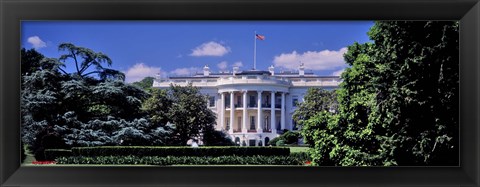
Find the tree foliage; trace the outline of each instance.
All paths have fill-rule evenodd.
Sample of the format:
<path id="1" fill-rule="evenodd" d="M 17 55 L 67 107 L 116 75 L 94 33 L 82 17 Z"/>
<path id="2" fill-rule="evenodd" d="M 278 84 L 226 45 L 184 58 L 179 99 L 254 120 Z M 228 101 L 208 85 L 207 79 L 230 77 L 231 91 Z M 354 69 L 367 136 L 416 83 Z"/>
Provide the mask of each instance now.
<path id="1" fill-rule="evenodd" d="M 291 131 L 287 131 L 278 137 L 273 138 L 273 139 L 268 142 L 268 145 L 272 145 L 275 146 L 279 144 L 283 145 L 288 144 L 298 144 L 299 140 L 299 139 L 301 136 L 302 135 L 298 132 Z M 281 143 L 278 143 L 279 142 Z"/>
<path id="2" fill-rule="evenodd" d="M 164 140 L 158 136 L 167 136 L 175 126 L 154 124 L 143 118 L 141 107 L 142 103 L 149 95 L 143 90 L 135 86 L 126 84 L 119 79 L 99 74 L 99 79 L 90 76 L 86 71 L 89 66 L 96 66 L 96 70 L 104 73 L 113 72 L 101 66 L 101 62 L 112 63 L 106 55 L 92 51 L 92 50 L 71 45 L 61 44 L 59 48 L 68 50 L 70 55 L 63 55 L 59 58 L 64 61 L 70 58 L 74 59 L 75 65 L 79 65 L 76 73 L 66 73 L 62 68 L 66 64 L 54 58 L 47 58 L 35 51 L 22 49 L 22 70 L 27 72 L 22 72 L 21 108 L 22 116 L 22 139 L 36 155 L 38 159 L 42 159 L 43 149 L 64 148 L 74 145 L 88 146 L 93 145 L 115 144 L 120 139 L 129 144 L 146 144 L 150 142 L 160 145 L 164 145 Z M 144 139 L 138 139 L 138 133 L 147 134 Z M 107 124 L 116 124 L 115 129 L 111 129 L 112 127 Z"/>
<path id="3" fill-rule="evenodd" d="M 150 120 L 156 123 L 164 123 L 169 122 L 175 124 L 176 127 L 174 135 L 174 140 L 173 145 L 186 145 L 187 141 L 193 138 L 200 137 L 202 133 L 212 130 L 216 119 L 215 115 L 208 107 L 206 102 L 207 98 L 199 92 L 198 88 L 194 87 L 191 84 L 184 87 L 175 85 L 171 85 L 169 89 L 165 90 L 153 89 L 151 92 L 151 97 L 146 100 L 143 105 L 143 109 L 150 116 Z"/>
<path id="4" fill-rule="evenodd" d="M 304 122 L 314 116 L 318 113 L 325 111 L 334 112 L 338 110 L 337 107 L 338 103 L 337 102 L 336 95 L 334 90 L 331 91 L 320 88 L 309 88 L 306 93 L 304 97 L 304 102 L 300 103 L 298 107 L 293 114 L 293 118 L 296 122 L 299 127 L 301 127 L 301 131 L 305 134 L 304 141 L 306 144 L 313 145 L 314 143 L 310 135 L 306 134 L 313 133 L 312 129 L 304 129 Z"/>
<path id="5" fill-rule="evenodd" d="M 141 88 L 145 90 L 149 90 L 151 89 L 155 78 L 151 77 L 146 77 L 140 81 L 136 82 L 133 82 L 132 84 Z"/>
<path id="6" fill-rule="evenodd" d="M 59 51 L 63 51 L 67 53 L 62 55 L 59 58 L 60 61 L 74 63 L 76 71 L 72 76 L 82 79 L 92 74 L 96 74 L 102 80 L 110 79 L 123 80 L 125 79 L 125 75 L 121 72 L 117 70 L 106 68 L 101 64 L 105 64 L 110 67 L 113 61 L 106 55 L 101 52 L 96 52 L 90 49 L 84 47 L 76 46 L 70 43 L 62 43 L 58 47 Z M 59 69 L 65 73 L 66 73 L 63 69 Z M 95 70 L 91 70 L 92 67 Z"/>
<path id="7" fill-rule="evenodd" d="M 337 114 L 323 112 L 316 115 L 304 122 L 303 128 L 313 133 L 303 133 L 304 136 L 311 137 L 314 141 L 312 154 L 314 164 L 321 165 L 458 165 L 458 95 L 459 81 L 458 72 L 459 68 L 458 45 L 458 22 L 446 22 L 432 21 L 426 22 L 404 21 L 380 21 L 375 24 L 368 33 L 373 43 L 360 44 L 356 43 L 348 47 L 348 51 L 344 56 L 346 61 L 351 67 L 346 69 L 342 76 L 343 80 L 337 93 L 339 106 Z"/>

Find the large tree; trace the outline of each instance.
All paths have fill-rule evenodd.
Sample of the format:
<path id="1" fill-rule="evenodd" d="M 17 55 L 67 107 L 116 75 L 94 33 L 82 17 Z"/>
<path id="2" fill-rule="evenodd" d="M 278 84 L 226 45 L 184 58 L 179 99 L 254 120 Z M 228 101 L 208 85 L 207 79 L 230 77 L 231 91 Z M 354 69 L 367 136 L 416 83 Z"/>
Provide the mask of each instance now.
<path id="1" fill-rule="evenodd" d="M 323 111 L 335 112 L 337 109 L 337 102 L 336 97 L 335 90 L 331 90 L 331 91 L 320 88 L 309 88 L 306 93 L 304 98 L 304 102 L 300 103 L 298 107 L 293 114 L 293 118 L 301 129 L 304 134 L 308 134 L 313 132 L 312 129 L 307 128 L 303 128 L 304 126 L 304 122 L 319 113 Z M 313 145 L 313 141 L 311 135 L 305 135 L 304 138 L 305 143 Z"/>
<path id="2" fill-rule="evenodd" d="M 101 64 L 105 64 L 110 67 L 113 61 L 105 54 L 101 52 L 96 52 L 90 49 L 84 47 L 76 46 L 70 43 L 61 43 L 58 48 L 61 51 L 63 51 L 67 53 L 60 56 L 59 60 L 65 63 L 74 63 L 76 71 L 71 75 L 83 79 L 89 75 L 95 74 L 102 80 L 109 79 L 115 79 L 124 80 L 126 76 L 121 72 L 117 70 L 107 68 Z M 63 69 L 59 70 L 66 73 Z M 94 70 L 90 69 L 93 68 Z"/>
<path id="3" fill-rule="evenodd" d="M 148 89 L 152 88 L 153 83 L 155 78 L 151 77 L 146 77 L 140 81 L 136 82 L 133 82 L 132 84 L 137 86 L 145 90 L 150 90 Z"/>
<path id="4" fill-rule="evenodd" d="M 449 21 L 445 22 L 431 21 L 427 22 L 413 21 L 381 21 L 375 23 L 368 34 L 373 42 L 362 44 L 355 43 L 348 47 L 348 51 L 345 55 L 345 60 L 350 66 L 342 75 L 343 80 L 337 93 L 339 108 L 338 114 L 320 113 L 305 122 L 306 127 L 317 130 L 311 134 L 315 142 L 312 154 L 314 164 L 323 165 L 458 165 L 458 88 L 459 84 L 458 73 L 459 63 L 458 52 L 458 22 Z"/>
<path id="5" fill-rule="evenodd" d="M 89 65 L 99 65 L 100 59 L 110 59 L 106 55 L 84 48 L 79 48 L 72 45 L 68 45 L 72 50 L 69 58 L 82 59 L 79 71 L 72 73 L 66 73 L 62 68 L 67 66 L 56 58 L 46 58 L 33 50 L 22 50 L 22 88 L 21 92 L 22 126 L 22 139 L 39 156 L 43 155 L 43 149 L 50 148 L 64 148 L 70 145 L 98 145 L 115 143 L 109 133 L 115 132 L 107 124 L 121 124 L 114 129 L 119 131 L 124 129 L 123 133 L 117 133 L 118 137 L 122 134 L 136 135 L 130 132 L 141 132 L 145 134 L 168 134 L 169 129 L 161 129 L 155 124 L 151 124 L 148 120 L 142 119 L 143 115 L 140 108 L 143 101 L 148 97 L 148 93 L 135 86 L 126 84 L 115 76 L 111 77 L 105 76 L 93 77 L 81 70 L 87 70 Z M 114 72 L 106 69 L 97 67 L 97 71 Z M 63 55 L 60 59 L 68 59 Z M 60 48 L 65 47 L 63 43 Z"/>
<path id="6" fill-rule="evenodd" d="M 144 102 L 143 106 L 143 110 L 148 113 L 152 122 L 163 124 L 169 122 L 174 124 L 176 128 L 174 132 L 174 138 L 171 143 L 173 145 L 186 145 L 187 141 L 193 138 L 201 138 L 201 136 L 206 134 L 209 140 L 213 139 L 217 136 L 212 131 L 213 131 L 216 118 L 214 113 L 208 108 L 206 96 L 200 93 L 198 89 L 190 84 L 186 86 L 171 85 L 167 90 L 153 89 L 151 91 L 151 97 Z M 210 140 L 209 144 L 214 144 Z"/>

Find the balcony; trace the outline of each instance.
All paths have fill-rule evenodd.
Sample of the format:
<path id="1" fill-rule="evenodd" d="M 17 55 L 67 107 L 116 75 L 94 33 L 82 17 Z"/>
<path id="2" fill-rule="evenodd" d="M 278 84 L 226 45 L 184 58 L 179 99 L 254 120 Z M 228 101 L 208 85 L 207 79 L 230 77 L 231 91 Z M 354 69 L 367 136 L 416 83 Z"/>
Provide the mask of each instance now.
<path id="1" fill-rule="evenodd" d="M 238 84 L 273 84 L 290 85 L 290 81 L 287 80 L 289 79 L 278 79 L 274 77 L 263 76 L 261 75 L 257 75 L 255 76 L 239 76 L 231 77 L 219 78 L 217 84 L 219 86 L 223 85 Z"/>

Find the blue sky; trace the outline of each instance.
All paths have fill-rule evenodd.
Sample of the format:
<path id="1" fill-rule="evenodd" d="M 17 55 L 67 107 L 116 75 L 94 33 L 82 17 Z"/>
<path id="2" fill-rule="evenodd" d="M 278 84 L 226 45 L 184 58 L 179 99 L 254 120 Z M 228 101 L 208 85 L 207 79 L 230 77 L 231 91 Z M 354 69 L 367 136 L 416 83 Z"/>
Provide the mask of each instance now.
<path id="1" fill-rule="evenodd" d="M 48 57 L 57 58 L 64 52 L 58 51 L 58 44 L 68 42 L 100 52 L 107 54 L 113 61 L 111 68 L 119 70 L 125 73 L 127 82 L 139 81 L 146 76 L 153 76 L 159 72 L 163 77 L 170 76 L 184 76 L 202 71 L 203 66 L 208 65 L 213 72 L 226 71 L 231 71 L 234 65 L 244 70 L 253 68 L 254 32 L 265 36 L 265 40 L 257 40 L 257 69 L 267 70 L 269 66 L 273 65 L 276 71 L 296 70 L 300 63 L 304 63 L 306 70 L 321 75 L 337 75 L 346 67 L 342 56 L 348 46 L 355 42 L 363 43 L 369 41 L 367 34 L 369 28 L 373 25 L 373 21 L 23 21 L 22 25 L 21 46 L 28 49 L 33 48 Z M 67 62 L 67 71 L 73 71 L 73 65 Z"/>

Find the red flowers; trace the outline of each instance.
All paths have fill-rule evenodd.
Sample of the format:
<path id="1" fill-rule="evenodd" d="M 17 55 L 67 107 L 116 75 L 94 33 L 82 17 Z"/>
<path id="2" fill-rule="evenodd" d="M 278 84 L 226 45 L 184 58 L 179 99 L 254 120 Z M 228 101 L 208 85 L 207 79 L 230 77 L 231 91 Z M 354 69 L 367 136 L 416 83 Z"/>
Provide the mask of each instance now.
<path id="1" fill-rule="evenodd" d="M 45 164 L 54 164 L 57 162 L 53 161 L 33 161 L 32 164 L 42 165 Z"/>
<path id="2" fill-rule="evenodd" d="M 306 165 L 310 165 L 311 163 L 311 161 L 306 161 L 305 163 Z"/>

